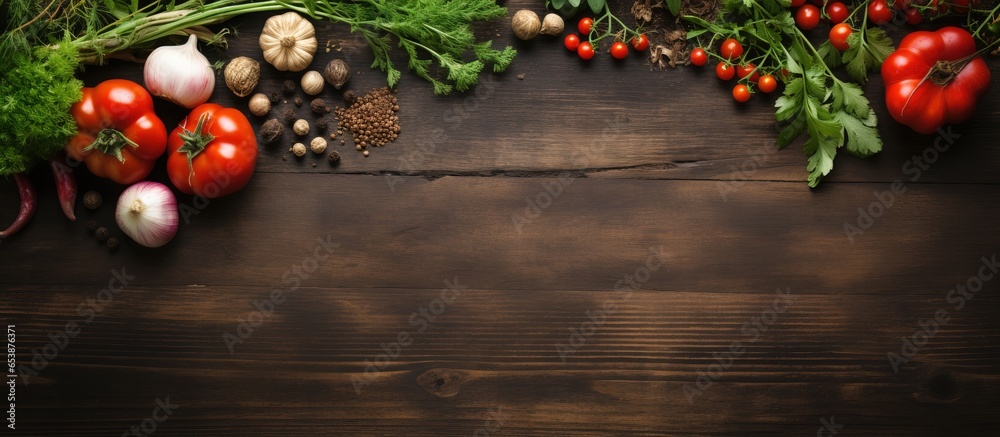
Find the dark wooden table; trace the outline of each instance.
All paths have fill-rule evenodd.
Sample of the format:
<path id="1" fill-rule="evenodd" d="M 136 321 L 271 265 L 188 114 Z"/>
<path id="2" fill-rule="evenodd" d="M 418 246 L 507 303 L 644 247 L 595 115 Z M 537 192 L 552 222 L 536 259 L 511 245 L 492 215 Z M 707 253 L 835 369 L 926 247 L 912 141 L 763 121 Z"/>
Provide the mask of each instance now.
<path id="1" fill-rule="evenodd" d="M 311 154 L 298 161 L 287 152 L 291 134 L 275 146 L 262 146 L 256 175 L 241 193 L 204 204 L 182 195 L 178 200 L 194 209 L 171 244 L 159 249 L 139 248 L 114 226 L 111 204 L 122 188 L 78 170 L 81 191 L 99 189 L 108 203 L 94 214 L 78 206 L 79 221 L 70 222 L 60 214 L 47 168 L 32 172 L 40 197 L 36 218 L 21 234 L 0 244 L 0 324 L 15 325 L 17 364 L 37 374 L 16 380 L 15 435 L 89 436 L 155 432 L 159 435 L 537 435 L 564 436 L 627 435 L 994 435 L 1000 422 L 1000 288 L 990 267 L 1000 250 L 999 87 L 994 86 L 970 123 L 950 127 L 954 142 L 945 152 L 932 152 L 944 137 L 916 135 L 888 118 L 878 75 L 865 88 L 879 115 L 885 151 L 865 161 L 842 153 L 831 176 L 816 190 L 807 189 L 801 144 L 775 152 L 772 98 L 759 96 L 738 106 L 708 68 L 652 71 L 641 58 L 613 63 L 607 55 L 582 64 L 554 39 L 515 44 L 521 55 L 506 74 L 489 75 L 469 94 L 434 97 L 428 84 L 406 73 L 399 87 L 401 137 L 368 157 L 335 143 L 344 160 L 335 168 Z M 317 23 L 321 47 L 330 39 L 343 49 L 317 53 L 316 69 L 335 57 L 347 57 L 355 73 L 349 88 L 362 92 L 385 84 L 382 73 L 368 69 L 370 54 L 341 27 Z M 264 16 L 244 19 L 226 57 L 246 55 L 262 60 L 255 40 Z M 111 77 L 141 78 L 141 66 L 117 62 L 82 75 L 89 86 Z M 109 253 L 84 227 L 93 218 L 125 240 L 118 253 Z M 0 182 L 0 222 L 9 223 L 17 211 L 16 191 L 10 181 Z M 259 91 L 272 92 L 288 77 L 265 65 Z M 185 113 L 161 101 L 157 108 L 169 127 Z M 220 81 L 214 101 L 246 108 Z M 507 22 L 482 29 L 499 41 L 512 42 Z M 540 3 L 512 0 L 512 10 Z M 162 167 L 150 178 L 166 181 Z M 863 230 L 850 236 L 844 225 Z"/>

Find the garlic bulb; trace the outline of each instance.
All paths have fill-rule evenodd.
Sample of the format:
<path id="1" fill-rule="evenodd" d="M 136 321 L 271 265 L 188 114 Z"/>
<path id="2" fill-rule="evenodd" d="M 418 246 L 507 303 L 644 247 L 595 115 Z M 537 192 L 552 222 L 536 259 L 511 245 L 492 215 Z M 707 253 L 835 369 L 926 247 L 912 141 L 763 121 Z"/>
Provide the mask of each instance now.
<path id="1" fill-rule="evenodd" d="M 317 42 L 313 25 L 306 19 L 294 12 L 289 12 L 271 17 L 265 22 L 259 41 L 265 60 L 279 70 L 296 72 L 305 69 L 312 61 L 317 48 Z"/>
<path id="2" fill-rule="evenodd" d="M 529 40 L 535 37 L 539 34 L 542 25 L 536 13 L 530 10 L 522 9 L 515 13 L 512 19 L 512 29 L 516 37 L 522 40 Z"/>
<path id="3" fill-rule="evenodd" d="M 185 44 L 177 46 L 163 46 L 156 49 L 147 58 L 144 68 L 144 78 L 145 86 L 152 95 L 163 98 L 174 103 L 187 108 L 192 108 L 208 101 L 214 90 L 216 81 L 215 74 L 207 58 L 197 50 L 197 38 L 193 33 Z"/>
<path id="4" fill-rule="evenodd" d="M 178 211 L 176 199 L 172 191 L 162 183 L 143 181 L 128 187 L 119 197 L 116 208 L 116 222 L 123 232 L 138 243 L 144 246 L 153 248 L 162 246 L 169 242 L 176 234 L 178 227 Z"/>
<path id="5" fill-rule="evenodd" d="M 539 34 L 554 36 L 560 36 L 564 29 L 564 20 L 558 14 L 550 13 L 544 16 Z"/>

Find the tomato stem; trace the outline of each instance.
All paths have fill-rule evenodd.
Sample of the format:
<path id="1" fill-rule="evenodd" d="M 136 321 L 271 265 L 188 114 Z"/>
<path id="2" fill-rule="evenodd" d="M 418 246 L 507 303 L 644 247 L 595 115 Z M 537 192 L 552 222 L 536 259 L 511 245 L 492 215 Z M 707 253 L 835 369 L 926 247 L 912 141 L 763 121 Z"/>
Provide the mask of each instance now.
<path id="1" fill-rule="evenodd" d="M 124 163 L 125 159 L 122 153 L 121 149 L 126 147 L 139 148 L 138 144 L 125 136 L 121 131 L 111 128 L 105 128 L 100 131 L 98 135 L 92 143 L 82 150 L 84 151 L 97 150 L 105 154 L 113 156 L 120 162 Z"/>
<path id="2" fill-rule="evenodd" d="M 193 159 L 205 149 L 209 143 L 216 138 L 209 133 L 205 127 L 206 122 L 209 121 L 209 114 L 206 113 L 201 115 L 194 131 L 190 131 L 185 129 L 178 136 L 185 142 L 177 151 L 187 155 L 188 162 L 193 172 Z"/>

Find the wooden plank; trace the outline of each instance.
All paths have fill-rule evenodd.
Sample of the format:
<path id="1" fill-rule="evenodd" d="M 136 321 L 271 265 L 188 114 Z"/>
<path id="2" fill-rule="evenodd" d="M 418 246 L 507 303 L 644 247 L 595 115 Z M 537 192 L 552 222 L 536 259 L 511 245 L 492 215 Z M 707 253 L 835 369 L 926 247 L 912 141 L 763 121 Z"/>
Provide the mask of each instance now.
<path id="1" fill-rule="evenodd" d="M 390 192 L 383 177 L 266 173 L 257 175 L 241 193 L 203 205 L 186 196 L 180 200 L 189 219 L 173 242 L 161 249 L 144 249 L 130 242 L 113 255 L 88 235 L 84 223 L 92 217 L 124 238 L 114 225 L 110 204 L 94 215 L 81 210 L 79 221 L 71 224 L 61 215 L 47 175 L 39 174 L 40 206 L 34 221 L 20 234 L 4 242 L 0 262 L 5 268 L 0 284 L 107 283 L 111 269 L 125 268 L 141 284 L 281 285 L 283 275 L 313 256 L 320 240 L 339 245 L 302 286 L 436 288 L 443 280 L 459 276 L 471 286 L 484 289 L 604 290 L 645 263 L 651 248 L 662 248 L 668 272 L 652 274 L 646 286 L 651 289 L 726 292 L 760 291 L 783 287 L 818 293 L 918 292 L 944 290 L 975 271 L 981 257 L 997 253 L 1000 237 L 989 224 L 1000 212 L 999 194 L 993 186 L 911 184 L 884 209 L 875 197 L 891 189 L 890 184 L 849 184 L 811 193 L 796 183 L 753 183 L 736 187 L 721 197 L 719 182 L 526 178 L 402 178 Z M 881 215 L 852 243 L 843 226 L 859 226 L 859 208 Z M 0 204 L 16 205 L 15 194 L 3 191 Z M 5 208 L 0 220 L 13 220 L 13 208 Z M 116 192 L 108 186 L 103 193 L 113 200 Z"/>
<path id="2" fill-rule="evenodd" d="M 774 307 L 774 292 L 720 293 L 673 291 L 609 292 L 464 289 L 422 329 L 410 316 L 442 296 L 440 290 L 309 288 L 290 293 L 230 353 L 222 337 L 255 310 L 251 302 L 268 300 L 270 287 L 132 287 L 115 295 L 88 324 L 76 308 L 95 292 L 82 286 L 17 287 L 0 308 L 18 328 L 19 360 L 26 361 L 52 341 L 46 337 L 69 321 L 79 321 L 82 331 L 22 388 L 20 426 L 31 435 L 96 435 L 140 424 L 160 398 L 180 406 L 160 427 L 165 434 L 274 435 L 471 435 L 498 413 L 503 422 L 491 435 L 716 435 L 725 434 L 812 435 L 830 415 L 851 434 L 908 435 L 965 435 L 998 424 L 992 404 L 1000 392 L 998 381 L 1000 322 L 993 316 L 1000 301 L 996 285 L 988 285 L 965 309 L 955 310 L 941 299 L 911 294 L 829 295 L 792 291 L 785 307 L 758 337 L 742 328 Z M 897 374 L 888 363 L 885 354 L 899 349 L 901 340 L 942 307 L 954 316 Z M 572 328 L 579 329 L 610 300 L 617 308 L 561 362 L 556 344 L 568 344 Z M 684 389 L 707 372 L 717 372 L 710 385 L 689 401 Z M 718 364 L 735 340 L 745 347 L 725 369 Z M 409 333 L 410 343 L 394 349 L 400 331 Z M 368 380 L 364 369 L 373 362 L 386 363 L 382 371 L 370 366 Z"/>
<path id="3" fill-rule="evenodd" d="M 507 74 L 485 75 L 480 87 L 464 95 L 434 97 L 428 84 L 406 73 L 399 87 L 401 136 L 396 143 L 373 151 L 368 159 L 349 147 L 334 147 L 344 155 L 341 166 L 332 169 L 325 161 L 310 156 L 298 161 L 286 150 L 300 139 L 287 132 L 276 145 L 262 148 L 258 171 L 375 174 L 393 173 L 437 177 L 448 175 L 550 175 L 568 171 L 590 177 L 628 177 L 680 179 L 805 181 L 806 158 L 798 144 L 777 153 L 772 146 L 776 136 L 772 97 L 758 96 L 743 106 L 731 99 L 731 83 L 718 82 L 710 69 L 684 68 L 653 72 L 640 57 L 615 63 L 605 54 L 585 64 L 553 38 L 541 38 L 528 42 L 513 41 L 507 20 L 483 28 L 481 33 L 501 44 L 513 44 L 521 53 Z M 918 178 L 918 182 L 1000 182 L 1000 173 L 993 171 L 1000 163 L 1000 149 L 993 140 L 994 122 L 1000 115 L 1000 88 L 994 86 L 982 100 L 973 121 L 953 128 L 955 146 L 938 157 Z M 865 161 L 842 152 L 829 181 L 891 181 L 915 176 L 904 173 L 903 165 L 935 144 L 936 136 L 919 136 L 892 121 L 885 110 L 880 77 L 874 74 L 865 91 L 878 113 L 885 151 Z M 328 39 L 342 51 L 319 52 L 311 68 L 320 70 L 330 59 L 347 57 L 354 73 L 348 88 L 361 92 L 386 85 L 382 72 L 368 69 L 372 59 L 368 49 L 342 26 L 316 23 L 322 47 Z M 262 77 L 258 90 L 268 94 L 278 91 L 284 79 L 299 80 L 298 73 L 279 72 L 264 62 L 256 41 L 265 15 L 246 17 L 239 26 L 241 38 L 233 39 L 225 57 L 249 56 L 262 62 Z M 128 77 L 141 82 L 142 66 L 118 62 L 109 67 L 89 69 L 82 77 L 90 86 L 108 78 Z M 211 101 L 246 109 L 246 99 L 237 99 L 220 81 Z M 156 109 L 169 127 L 175 125 L 185 113 L 169 103 L 159 102 Z M 539 3 L 523 0 L 508 2 L 511 10 L 527 8 L 543 11 Z M 330 88 L 321 95 L 331 101 L 339 101 L 341 96 Z M 284 102 L 271 111 L 278 117 L 293 104 Z M 307 102 L 297 113 L 312 121 Z M 1000 75 L 1000 63 L 991 60 L 993 75 Z M 265 120 L 248 115 L 258 125 Z M 401 57 L 395 64 L 406 65 Z"/>

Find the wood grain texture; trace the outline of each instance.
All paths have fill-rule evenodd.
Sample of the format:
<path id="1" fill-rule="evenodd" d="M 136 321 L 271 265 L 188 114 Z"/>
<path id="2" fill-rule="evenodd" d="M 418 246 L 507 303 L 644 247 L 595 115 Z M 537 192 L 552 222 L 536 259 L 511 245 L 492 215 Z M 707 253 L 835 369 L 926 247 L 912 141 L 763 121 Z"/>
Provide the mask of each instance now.
<path id="1" fill-rule="evenodd" d="M 174 242 L 155 251 L 132 244 L 114 225 L 111 204 L 123 188 L 78 171 L 81 190 L 100 189 L 108 203 L 94 214 L 79 207 L 77 223 L 62 217 L 48 170 L 32 172 L 40 196 L 37 216 L 21 234 L 0 243 L 0 325 L 16 324 L 19 364 L 45 366 L 17 389 L 17 436 L 120 436 L 150 417 L 158 399 L 180 406 L 156 428 L 156 435 L 544 436 L 815 435 L 831 419 L 839 436 L 985 436 L 1000 427 L 1000 284 L 990 279 L 959 310 L 953 288 L 969 282 L 1000 249 L 997 127 L 997 87 L 992 88 L 973 120 L 952 130 L 962 137 L 914 182 L 902 165 L 936 141 L 907 131 L 888 120 L 877 76 L 865 89 L 879 113 L 886 151 L 866 160 L 842 156 L 820 190 L 807 190 L 801 150 L 775 151 L 772 101 L 756 98 L 747 106 L 733 105 L 728 90 L 706 70 L 647 71 L 641 61 L 580 63 L 552 39 L 515 43 L 521 54 L 508 73 L 484 76 L 484 84 L 468 95 L 433 97 L 429 86 L 405 73 L 399 91 L 402 137 L 367 158 L 334 144 L 345 158 L 338 168 L 311 156 L 299 162 L 285 152 L 292 137 L 262 149 L 257 173 L 244 191 L 206 204 L 179 195 L 186 217 Z M 363 91 L 384 84 L 381 72 L 366 69 L 371 56 L 339 26 L 317 23 L 322 48 L 330 39 L 342 49 L 317 54 L 316 68 L 335 57 L 348 57 L 355 74 L 350 88 Z M 896 372 L 886 357 L 942 310 L 950 319 Z M 225 58 L 245 55 L 260 59 L 256 35 L 265 16 L 244 18 Z M 116 63 L 84 73 L 88 85 L 110 77 L 141 78 L 140 66 Z M 111 254 L 85 230 L 92 218 L 126 243 Z M 17 202 L 13 184 L 0 180 L 0 224 L 13 220 Z M 81 329 L 54 357 L 43 356 L 70 321 Z M 288 77 L 265 64 L 260 91 L 272 92 Z M 508 22 L 481 27 L 482 35 L 510 44 Z M 170 126 L 185 115 L 179 109 L 158 101 L 157 111 Z M 243 108 L 220 81 L 213 100 Z M 517 0 L 505 6 L 541 10 L 540 3 Z M 907 182 L 887 201 L 891 180 Z M 777 290 L 787 290 L 787 307 L 776 304 Z M 867 226 L 849 238 L 844 225 Z M 877 215 L 869 226 L 858 209 Z M 166 181 L 161 167 L 150 178 Z"/>

